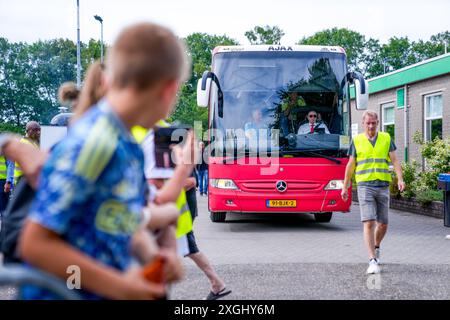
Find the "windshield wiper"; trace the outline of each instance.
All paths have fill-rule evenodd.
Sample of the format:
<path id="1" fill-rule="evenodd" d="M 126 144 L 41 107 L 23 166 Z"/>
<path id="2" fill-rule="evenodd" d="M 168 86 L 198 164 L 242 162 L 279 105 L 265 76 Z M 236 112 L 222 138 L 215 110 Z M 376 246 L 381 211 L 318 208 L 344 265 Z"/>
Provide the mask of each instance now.
<path id="1" fill-rule="evenodd" d="M 279 150 L 267 150 L 267 149 L 255 151 L 251 151 L 247 149 L 237 153 L 236 155 L 223 159 L 223 164 L 225 164 L 229 161 L 233 160 L 234 161 L 238 159 L 240 159 L 244 157 L 270 157 L 274 156 L 279 157 L 281 151 Z"/>
<path id="2" fill-rule="evenodd" d="M 318 157 L 324 158 L 336 163 L 337 164 L 341 164 L 342 162 L 342 161 L 333 157 L 325 155 L 308 150 L 303 150 L 296 149 L 292 150 L 288 150 L 282 151 L 282 154 L 289 154 L 302 153 L 307 154 Z M 318 149 L 314 151 L 319 151 L 322 149 Z"/>
<path id="3" fill-rule="evenodd" d="M 327 159 L 337 164 L 341 164 L 343 162 L 342 161 L 333 157 L 314 152 L 314 151 L 307 150 L 286 150 L 284 151 L 280 151 L 280 156 L 284 155 L 285 154 L 290 154 L 301 153 L 323 158 Z M 223 164 L 225 164 L 230 161 L 234 161 L 248 156 L 258 156 L 258 152 L 251 153 L 249 150 L 247 150 L 238 153 L 232 157 L 229 157 L 225 159 L 223 159 Z M 322 149 L 317 149 L 315 151 L 319 151 Z"/>
<path id="4" fill-rule="evenodd" d="M 223 159 L 223 164 L 225 164 L 229 161 L 233 160 L 234 161 L 243 158 L 243 157 L 258 156 L 258 152 L 249 152 L 251 151 L 247 149 L 245 150 L 237 153 L 237 154 L 227 158 Z"/>

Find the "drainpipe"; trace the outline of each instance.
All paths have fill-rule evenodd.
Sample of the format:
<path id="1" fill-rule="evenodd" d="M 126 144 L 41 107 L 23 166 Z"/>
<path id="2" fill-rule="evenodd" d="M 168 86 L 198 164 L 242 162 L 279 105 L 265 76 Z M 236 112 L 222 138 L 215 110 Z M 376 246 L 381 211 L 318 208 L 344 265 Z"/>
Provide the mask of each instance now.
<path id="1" fill-rule="evenodd" d="M 404 88 L 404 162 L 407 163 L 409 162 L 409 131 L 408 110 L 409 106 L 408 91 L 408 85 L 405 85 Z"/>

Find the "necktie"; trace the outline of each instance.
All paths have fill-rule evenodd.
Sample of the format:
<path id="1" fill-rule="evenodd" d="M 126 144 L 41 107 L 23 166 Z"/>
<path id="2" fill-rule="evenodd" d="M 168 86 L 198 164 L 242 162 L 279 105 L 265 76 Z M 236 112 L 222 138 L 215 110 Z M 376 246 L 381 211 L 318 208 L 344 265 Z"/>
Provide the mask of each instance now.
<path id="1" fill-rule="evenodd" d="M 311 124 L 310 133 L 314 133 L 314 124 Z"/>

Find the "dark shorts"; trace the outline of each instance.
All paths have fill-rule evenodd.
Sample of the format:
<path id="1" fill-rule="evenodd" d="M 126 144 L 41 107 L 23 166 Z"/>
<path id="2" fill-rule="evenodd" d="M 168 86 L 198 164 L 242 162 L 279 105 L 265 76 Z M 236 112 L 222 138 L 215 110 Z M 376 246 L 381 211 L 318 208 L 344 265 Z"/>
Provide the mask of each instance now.
<path id="1" fill-rule="evenodd" d="M 194 254 L 199 252 L 199 250 L 196 243 L 195 237 L 193 231 L 191 231 L 186 235 L 187 237 L 188 246 L 189 250 L 189 254 Z"/>
<path id="2" fill-rule="evenodd" d="M 9 198 L 10 194 L 4 192 L 4 186 L 6 182 L 6 180 L 2 179 L 0 181 L 0 216 L 6 208 L 9 201 Z"/>

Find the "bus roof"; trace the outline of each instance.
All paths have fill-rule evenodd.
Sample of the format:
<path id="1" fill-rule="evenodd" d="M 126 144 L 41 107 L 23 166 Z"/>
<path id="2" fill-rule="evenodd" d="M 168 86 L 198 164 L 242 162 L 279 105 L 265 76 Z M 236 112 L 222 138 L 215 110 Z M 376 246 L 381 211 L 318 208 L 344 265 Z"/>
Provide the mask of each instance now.
<path id="1" fill-rule="evenodd" d="M 304 45 L 294 45 L 290 46 L 274 45 L 251 45 L 249 46 L 219 46 L 215 47 L 212 53 L 214 54 L 218 53 L 242 51 L 254 52 L 257 51 L 287 51 L 310 52 L 331 52 L 345 54 L 345 50 L 341 47 L 337 46 L 326 46 Z"/>

